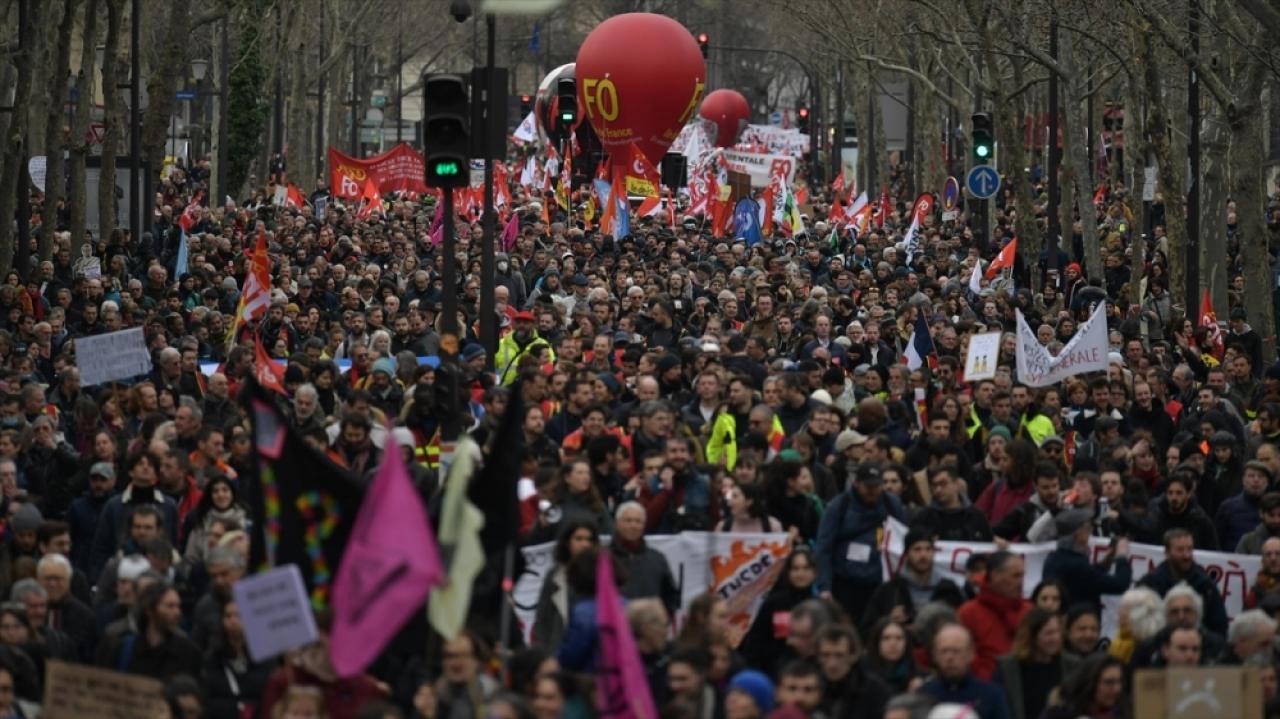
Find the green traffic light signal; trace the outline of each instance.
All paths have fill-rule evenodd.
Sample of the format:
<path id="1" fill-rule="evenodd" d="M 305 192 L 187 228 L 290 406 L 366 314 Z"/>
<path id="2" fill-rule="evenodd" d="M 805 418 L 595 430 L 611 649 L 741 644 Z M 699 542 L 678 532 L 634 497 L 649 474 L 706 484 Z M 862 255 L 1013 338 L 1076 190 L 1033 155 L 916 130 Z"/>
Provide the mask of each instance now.
<path id="1" fill-rule="evenodd" d="M 978 157 L 985 158 L 989 156 L 990 152 L 989 146 L 985 145 L 979 145 L 975 147 L 975 153 Z"/>
<path id="2" fill-rule="evenodd" d="M 460 168 L 458 163 L 453 161 L 443 161 L 435 164 L 434 169 L 434 175 L 442 177 L 450 177 L 460 175 Z"/>

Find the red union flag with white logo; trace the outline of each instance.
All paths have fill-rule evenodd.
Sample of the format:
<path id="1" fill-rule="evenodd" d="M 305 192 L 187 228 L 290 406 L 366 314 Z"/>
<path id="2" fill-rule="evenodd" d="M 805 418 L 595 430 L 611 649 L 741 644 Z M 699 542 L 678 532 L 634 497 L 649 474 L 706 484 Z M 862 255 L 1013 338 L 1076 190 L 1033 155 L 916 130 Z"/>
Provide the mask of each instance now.
<path id="1" fill-rule="evenodd" d="M 660 174 L 651 162 L 641 153 L 636 144 L 632 143 L 629 150 L 631 158 L 625 174 L 626 190 L 628 194 L 646 197 L 659 197 Z"/>
<path id="2" fill-rule="evenodd" d="M 917 198 L 912 211 L 912 221 L 905 238 L 907 258 L 907 264 L 910 265 L 916 255 L 921 254 L 922 245 L 921 238 L 923 231 L 923 224 L 926 217 L 931 214 L 934 208 L 934 202 L 932 194 L 924 193 Z"/>

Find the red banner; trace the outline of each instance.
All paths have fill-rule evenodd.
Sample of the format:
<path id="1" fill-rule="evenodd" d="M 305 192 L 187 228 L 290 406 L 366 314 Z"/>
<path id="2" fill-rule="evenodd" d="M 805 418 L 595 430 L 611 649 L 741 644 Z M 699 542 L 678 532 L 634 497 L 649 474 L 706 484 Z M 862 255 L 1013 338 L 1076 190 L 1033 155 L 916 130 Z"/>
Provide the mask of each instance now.
<path id="1" fill-rule="evenodd" d="M 365 159 L 358 159 L 345 154 L 332 147 L 328 148 L 328 156 L 330 172 L 330 191 L 336 197 L 347 199 L 356 199 L 360 197 L 366 181 L 371 178 L 379 193 L 383 195 L 398 191 L 407 191 L 427 194 L 428 188 L 424 185 L 425 163 L 423 156 L 407 144 L 400 144 L 383 154 Z"/>

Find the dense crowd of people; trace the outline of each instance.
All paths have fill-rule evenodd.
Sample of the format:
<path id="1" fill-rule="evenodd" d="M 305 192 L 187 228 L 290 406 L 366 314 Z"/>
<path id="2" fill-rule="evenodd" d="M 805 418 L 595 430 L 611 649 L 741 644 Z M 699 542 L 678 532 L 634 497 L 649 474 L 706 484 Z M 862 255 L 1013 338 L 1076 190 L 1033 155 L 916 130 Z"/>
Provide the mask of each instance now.
<path id="1" fill-rule="evenodd" d="M 969 289 L 974 261 L 991 259 L 1014 236 L 1011 194 L 998 199 L 990 242 L 966 223 L 929 217 L 921 251 L 907 264 L 905 167 L 895 167 L 889 193 L 896 203 L 860 236 L 826 222 L 832 191 L 810 186 L 803 231 L 753 243 L 712 235 L 703 216 L 633 217 L 631 235 L 611 238 L 590 224 L 586 193 L 560 208 L 554 194 L 512 184 L 510 206 L 521 228 L 513 248 L 496 256 L 495 320 L 501 338 L 492 355 L 479 343 L 480 226 L 474 217 L 451 218 L 458 226 L 461 422 L 488 454 L 515 450 L 519 460 L 520 542 L 555 544 L 526 643 L 498 635 L 498 617 L 475 614 L 457 639 L 394 643 L 364 676 L 338 678 L 328 657 L 329 613 L 317 611 L 321 641 L 274 661 L 253 661 L 230 587 L 247 573 L 256 464 L 251 430 L 235 396 L 253 374 L 256 342 L 284 364 L 290 424 L 313 445 L 359 478 L 371 477 L 390 432 L 412 455 L 412 474 L 433 513 L 439 511 L 441 432 L 434 365 L 417 360 L 439 354 L 443 256 L 431 233 L 435 197 L 392 198 L 376 209 L 332 198 L 323 183 L 302 207 L 275 206 L 270 185 L 237 204 L 187 207 L 208 182 L 208 162 L 173 169 L 155 199 L 148 233 L 116 229 L 88 238 L 78 260 L 63 217 L 36 219 L 35 234 L 52 233 L 53 255 L 0 283 L 0 468 L 5 536 L 0 565 L 0 716 L 36 716 L 47 661 L 77 662 L 161 679 L 176 717 L 578 718 L 594 716 L 596 564 L 606 535 L 628 617 L 660 715 L 678 719 L 1130 718 L 1135 669 L 1216 664 L 1258 667 L 1269 708 L 1277 690 L 1276 616 L 1280 601 L 1280 365 L 1272 364 L 1274 328 L 1254 328 L 1235 288 L 1220 339 L 1170 300 L 1160 203 L 1149 239 L 1127 211 L 1127 194 L 1116 184 L 1097 207 L 1104 237 L 1068 238 L 1051 274 L 1044 255 Z M 740 643 L 731 639 L 724 600 L 708 592 L 685 606 L 669 563 L 645 538 L 687 531 L 787 533 L 792 552 Z M 1111 369 L 1044 388 L 1021 383 L 1014 366 L 1017 308 L 1051 354 L 1059 351 L 1099 303 L 1107 303 Z M 82 387 L 75 357 L 76 338 L 143 326 L 155 370 L 132 381 Z M 1229 621 L 1219 584 L 1195 559 L 1196 548 L 1262 556 L 1242 612 Z M 271 263 L 270 309 L 229 344 L 227 338 L 259 231 L 266 232 Z M 936 541 L 994 542 L 995 551 L 971 556 L 962 582 L 945 578 L 934 563 Z M 967 382 L 963 366 L 971 337 L 1003 332 L 995 378 Z M 883 525 L 890 517 L 908 526 L 901 570 L 882 579 Z M 1057 542 L 1027 598 L 1020 542 Z M 1163 546 L 1165 560 L 1135 582 L 1128 558 L 1131 541 Z M 928 324 L 937 356 L 908 367 L 906 345 L 921 314 Z M 1102 242 L 1106 275 L 1087 278 L 1080 264 L 1083 242 Z M 494 445 L 506 407 L 519 407 L 519 448 Z M 1101 637 L 1103 596 L 1119 597 L 1118 631 Z M 1238 235 L 1226 227 L 1233 279 L 1242 275 Z M 1114 539 L 1099 563 L 1088 555 L 1090 537 Z M 1130 306 L 1128 283 L 1141 278 L 1143 302 Z"/>

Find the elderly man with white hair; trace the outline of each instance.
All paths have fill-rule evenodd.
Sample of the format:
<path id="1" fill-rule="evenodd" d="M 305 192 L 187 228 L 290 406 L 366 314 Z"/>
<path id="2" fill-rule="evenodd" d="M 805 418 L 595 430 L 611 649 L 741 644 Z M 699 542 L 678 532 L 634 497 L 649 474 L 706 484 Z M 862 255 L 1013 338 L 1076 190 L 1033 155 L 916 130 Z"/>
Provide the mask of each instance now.
<path id="1" fill-rule="evenodd" d="M 628 599 L 654 598 L 660 600 L 670 616 L 680 607 L 680 594 L 666 557 L 660 552 L 646 545 L 644 538 L 647 513 L 643 505 L 635 501 L 628 501 L 619 506 L 615 513 L 615 529 L 613 538 L 612 551 L 615 557 L 625 568 L 626 583 L 620 588 L 620 593 Z"/>
<path id="2" fill-rule="evenodd" d="M 41 558 L 37 564 L 36 579 L 48 594 L 47 625 L 66 634 L 76 643 L 82 661 L 91 661 L 97 637 L 97 622 L 93 610 L 70 593 L 73 570 L 70 561 L 62 554 L 50 553 Z"/>
<path id="3" fill-rule="evenodd" d="M 1238 666 L 1253 657 L 1259 655 L 1270 658 L 1276 637 L 1277 621 L 1260 609 L 1252 609 L 1242 613 L 1236 617 L 1228 629 L 1227 646 L 1217 658 L 1217 665 Z"/>

